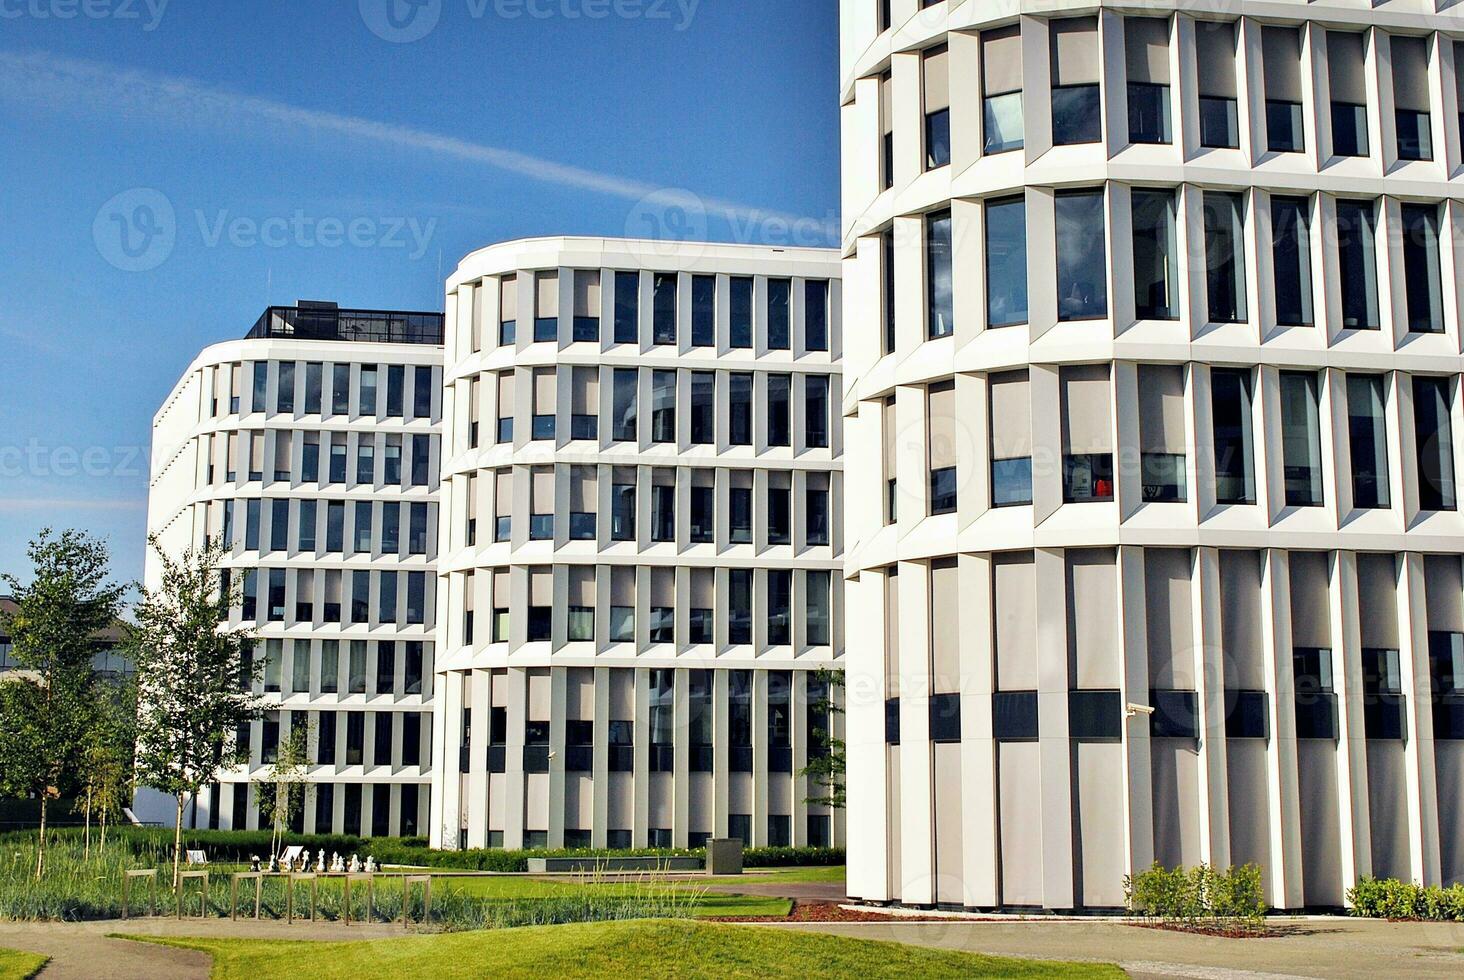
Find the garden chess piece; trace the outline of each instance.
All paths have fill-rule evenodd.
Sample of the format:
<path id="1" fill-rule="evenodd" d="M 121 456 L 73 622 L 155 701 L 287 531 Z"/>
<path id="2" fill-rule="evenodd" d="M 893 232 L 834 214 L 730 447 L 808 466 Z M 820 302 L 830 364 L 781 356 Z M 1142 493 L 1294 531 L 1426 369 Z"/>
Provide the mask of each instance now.
<path id="1" fill-rule="evenodd" d="M 378 867 L 376 864 L 374 856 L 368 856 L 365 866 L 365 871 L 370 874 L 377 873 Z"/>
<path id="2" fill-rule="evenodd" d="M 251 855 L 250 860 L 250 871 L 256 873 L 261 870 L 261 865 L 260 858 L 256 855 Z"/>
<path id="3" fill-rule="evenodd" d="M 344 863 L 338 852 L 333 854 L 330 868 L 333 873 L 340 873 L 344 872 Z"/>
<path id="4" fill-rule="evenodd" d="M 357 855 L 353 854 L 350 859 L 349 868 L 351 873 L 360 873 L 361 869 L 361 864 Z"/>
<path id="5" fill-rule="evenodd" d="M 322 847 L 318 852 L 316 868 L 317 873 L 325 873 L 327 869 L 326 853 Z"/>
<path id="6" fill-rule="evenodd" d="M 272 855 L 269 862 L 269 873 L 276 874 L 280 872 L 280 866 L 278 856 Z"/>

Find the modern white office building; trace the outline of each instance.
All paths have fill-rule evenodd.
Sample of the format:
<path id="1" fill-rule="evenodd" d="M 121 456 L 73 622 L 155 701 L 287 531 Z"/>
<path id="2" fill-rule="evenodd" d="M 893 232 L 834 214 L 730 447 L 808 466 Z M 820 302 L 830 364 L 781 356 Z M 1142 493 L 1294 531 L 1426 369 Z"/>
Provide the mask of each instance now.
<path id="1" fill-rule="evenodd" d="M 1124 875 L 1151 865 L 1259 865 L 1274 908 L 1335 907 L 1360 875 L 1448 884 L 1464 878 L 1464 521 L 1457 509 L 1461 368 L 1463 19 L 1428 0 L 1266 5 L 842 1 L 843 210 L 849 767 L 850 896 L 920 906 L 1098 909 L 1122 906 Z"/>
<path id="2" fill-rule="evenodd" d="M 430 792 L 435 643 L 437 518 L 443 315 L 338 309 L 335 304 L 301 302 L 297 307 L 269 307 L 245 339 L 210 346 L 192 363 L 155 416 L 148 526 L 171 556 L 219 537 L 229 546 L 225 566 L 243 593 L 228 622 L 256 632 L 255 657 L 263 662 L 256 688 L 267 700 L 266 714 L 238 736 L 250 752 L 248 765 L 227 773 L 188 809 L 188 819 L 196 828 L 265 828 L 251 780 L 262 778 L 293 725 L 310 725 L 310 784 L 296 831 L 384 836 L 426 834 Z M 158 794 L 142 791 L 136 808 L 146 820 Z M 156 588 L 161 567 L 150 552 L 146 569 L 147 584 Z M 172 820 L 172 804 L 164 798 L 159 819 Z"/>
<path id="3" fill-rule="evenodd" d="M 821 671 L 842 666 L 841 577 L 843 546 L 837 503 L 842 493 L 840 267 L 838 251 L 548 237 L 497 245 L 467 255 L 448 282 L 441 538 L 438 547 L 438 641 L 432 841 L 446 847 L 697 846 L 710 837 L 735 836 L 750 844 L 842 844 L 842 813 L 807 802 L 821 791 L 800 774 L 831 721 L 820 706 Z"/>

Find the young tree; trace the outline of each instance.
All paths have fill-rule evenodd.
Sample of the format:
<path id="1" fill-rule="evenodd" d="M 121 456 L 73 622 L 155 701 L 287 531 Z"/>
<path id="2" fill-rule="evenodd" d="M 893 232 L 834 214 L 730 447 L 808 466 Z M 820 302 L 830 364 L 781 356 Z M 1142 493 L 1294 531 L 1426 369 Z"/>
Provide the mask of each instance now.
<path id="1" fill-rule="evenodd" d="M 841 670 L 819 669 L 810 680 L 810 687 L 817 685 L 815 694 L 808 707 L 813 733 L 807 763 L 801 773 L 809 782 L 811 795 L 805 802 L 812 805 L 824 805 L 834 809 L 843 809 L 846 805 L 845 775 L 846 765 L 845 741 L 835 736 L 835 720 L 844 712 L 835 696 L 835 691 L 843 691 L 844 675 Z"/>
<path id="2" fill-rule="evenodd" d="M 92 818 L 96 816 L 100 829 L 100 845 L 105 847 L 108 821 L 120 815 L 131 794 L 134 768 L 136 717 L 136 687 L 131 678 L 97 683 L 97 716 L 86 737 L 83 751 L 78 761 L 83 795 L 77 806 L 84 811 L 84 855 L 90 856 Z"/>
<path id="3" fill-rule="evenodd" d="M 252 659 L 253 636 L 248 630 L 224 626 L 238 592 L 220 572 L 223 546 L 214 542 L 186 551 L 176 559 L 165 553 L 155 535 L 148 540 L 163 567 L 158 589 L 145 589 L 137 610 L 133 644 L 138 680 L 137 774 L 140 782 L 176 798 L 173 882 L 177 884 L 181 861 L 184 806 L 225 769 L 242 763 L 235 732 L 260 715 L 261 700 L 251 690 L 259 669 Z"/>
<path id="4" fill-rule="evenodd" d="M 79 531 L 67 530 L 56 536 L 47 528 L 27 547 L 34 574 L 27 584 L 8 574 L 2 577 L 17 603 L 14 612 L 0 619 L 0 630 L 11 636 L 13 658 L 21 673 L 0 686 L 0 782 L 7 793 L 40 799 L 40 839 L 36 868 L 37 880 L 44 874 L 49 802 L 70 786 L 71 770 L 95 717 L 92 635 L 115 622 L 125 587 L 110 581 L 109 556 L 105 543 Z"/>
<path id="5" fill-rule="evenodd" d="M 303 810 L 310 762 L 310 725 L 301 721 L 302 715 L 297 712 L 293 717 L 289 732 L 279 745 L 267 778 L 255 782 L 261 812 L 269 816 L 272 828 L 271 855 L 278 857 L 290 820 Z"/>

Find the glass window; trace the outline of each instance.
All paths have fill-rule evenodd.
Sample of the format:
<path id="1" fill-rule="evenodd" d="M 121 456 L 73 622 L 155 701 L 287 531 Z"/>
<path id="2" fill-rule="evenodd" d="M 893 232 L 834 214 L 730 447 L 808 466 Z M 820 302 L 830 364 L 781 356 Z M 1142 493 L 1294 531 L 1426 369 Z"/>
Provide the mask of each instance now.
<path id="1" fill-rule="evenodd" d="M 1174 191 L 1166 190 L 1142 190 L 1135 188 L 1131 194 L 1131 198 L 1136 315 L 1138 319 L 1176 319 L 1178 315 L 1177 288 L 1176 203 Z"/>
<path id="2" fill-rule="evenodd" d="M 804 324 L 804 348 L 808 351 L 829 351 L 829 282 L 825 280 L 806 280 L 805 285 Z"/>
<path id="3" fill-rule="evenodd" d="M 928 292 L 928 338 L 933 339 L 952 335 L 954 328 L 952 250 L 952 225 L 951 212 L 947 211 L 931 215 L 927 220 L 926 235 L 926 257 Z"/>
<path id="4" fill-rule="evenodd" d="M 698 275 L 692 277 L 692 347 L 714 347 L 716 343 L 715 318 L 716 312 L 716 277 L 711 275 Z"/>
<path id="5" fill-rule="evenodd" d="M 752 400 L 753 376 L 749 373 L 733 373 L 728 376 L 729 391 L 728 441 L 731 446 L 748 446 L 752 444 Z"/>
<path id="6" fill-rule="evenodd" d="M 729 541 L 734 544 L 752 543 L 752 492 L 751 487 L 729 487 Z"/>
<path id="7" fill-rule="evenodd" d="M 728 569 L 728 619 L 729 643 L 735 645 L 752 643 L 752 569 Z"/>
<path id="8" fill-rule="evenodd" d="M 895 304 L 896 286 L 894 240 L 893 231 L 885 231 L 881 237 L 883 328 L 883 354 L 893 353 L 896 348 L 896 317 Z"/>
<path id="9" fill-rule="evenodd" d="M 1352 467 L 1353 507 L 1360 509 L 1388 508 L 1390 504 L 1386 442 L 1385 379 L 1382 375 L 1348 374 L 1347 379 L 1347 392 L 1349 439 Z"/>
<path id="10" fill-rule="evenodd" d="M 1271 197 L 1272 249 L 1276 319 L 1280 326 L 1309 326 L 1313 324 L 1309 202 L 1305 197 Z"/>
<path id="11" fill-rule="evenodd" d="M 675 542 L 675 503 L 676 489 L 674 484 L 657 484 L 652 486 L 651 511 L 652 533 L 652 542 Z"/>
<path id="12" fill-rule="evenodd" d="M 1330 107 L 1333 154 L 1337 156 L 1364 157 L 1369 154 L 1367 136 L 1366 106 L 1333 99 Z"/>
<path id="13" fill-rule="evenodd" d="M 360 367 L 359 414 L 362 416 L 376 416 L 377 410 L 378 368 L 374 365 Z"/>
<path id="14" fill-rule="evenodd" d="M 677 372 L 673 370 L 655 370 L 652 374 L 652 428 L 651 439 L 653 443 L 664 444 L 676 442 L 676 392 Z"/>
<path id="15" fill-rule="evenodd" d="M 1167 144 L 1172 142 L 1170 103 L 1169 22 L 1166 18 L 1129 16 L 1124 19 L 1129 142 L 1135 143 Z"/>
<path id="16" fill-rule="evenodd" d="M 767 394 L 767 444 L 771 447 L 785 447 L 790 445 L 790 397 L 791 376 L 784 374 L 770 374 L 766 376 Z"/>
<path id="17" fill-rule="evenodd" d="M 767 536 L 769 545 L 786 544 L 791 543 L 791 492 L 788 486 L 770 486 L 767 491 Z"/>
<path id="18" fill-rule="evenodd" d="M 710 543 L 714 541 L 715 518 L 715 488 L 710 486 L 691 486 L 690 491 L 690 522 L 689 535 L 691 543 Z"/>
<path id="19" fill-rule="evenodd" d="M 768 644 L 774 646 L 788 645 L 791 641 L 791 571 L 780 569 L 769 569 L 767 573 L 768 607 L 767 640 Z"/>
<path id="20" fill-rule="evenodd" d="M 400 418 L 404 416 L 405 382 L 405 365 L 387 365 L 386 375 L 387 379 L 386 416 L 393 418 Z"/>
<path id="21" fill-rule="evenodd" d="M 1049 21 L 1051 97 L 1051 130 L 1054 145 L 1098 142 L 1102 137 L 1100 85 L 1101 64 L 1096 17 L 1078 17 Z"/>
<path id="22" fill-rule="evenodd" d="M 639 290 L 640 273 L 630 272 L 617 272 L 615 276 L 614 313 L 614 344 L 635 344 L 639 342 L 638 330 Z"/>
<path id="23" fill-rule="evenodd" d="M 1426 161 L 1433 160 L 1430 112 L 1399 107 L 1395 111 L 1395 127 L 1398 159 L 1406 161 Z"/>
<path id="24" fill-rule="evenodd" d="M 611 539 L 615 541 L 634 541 L 636 522 L 636 486 L 632 483 L 616 483 L 612 485 L 611 500 Z"/>
<path id="25" fill-rule="evenodd" d="M 1252 463 L 1252 392 L 1250 371 L 1236 369 L 1212 369 L 1211 374 L 1212 418 L 1214 442 L 1215 488 L 1217 504 L 1254 504 L 1255 496 Z"/>
<path id="26" fill-rule="evenodd" d="M 691 377 L 691 392 L 690 443 L 694 445 L 712 445 L 715 441 L 716 412 L 715 407 L 715 373 L 708 371 L 695 371 Z"/>
<path id="27" fill-rule="evenodd" d="M 767 347 L 771 350 L 788 350 L 790 346 L 790 321 L 791 281 L 787 279 L 768 279 L 768 294 Z"/>
<path id="28" fill-rule="evenodd" d="M 730 280 L 730 327 L 729 346 L 734 349 L 749 349 L 753 347 L 753 304 L 754 280 L 749 277 L 735 277 Z"/>
<path id="29" fill-rule="evenodd" d="M 1103 190 L 1059 191 L 1055 198 L 1058 306 L 1059 320 L 1077 320 L 1104 317 L 1107 313 L 1105 227 Z"/>
<path id="30" fill-rule="evenodd" d="M 1443 331 L 1439 251 L 1439 226 L 1437 206 L 1430 204 L 1404 204 L 1400 207 L 1403 230 L 1403 267 L 1409 332 L 1438 333 Z"/>
<path id="31" fill-rule="evenodd" d="M 949 60 L 947 47 L 942 46 L 925 53 L 924 60 L 924 132 L 927 170 L 947 166 L 951 161 L 949 75 Z"/>
<path id="32" fill-rule="evenodd" d="M 311 362 L 306 364 L 303 413 L 309 415 L 320 415 L 322 411 L 323 377 L 323 364 L 316 362 Z"/>
<path id="33" fill-rule="evenodd" d="M 1272 152 L 1303 152 L 1302 103 L 1267 99 L 1265 107 L 1268 142 L 1268 150 Z"/>
<path id="34" fill-rule="evenodd" d="M 252 411 L 262 413 L 267 411 L 268 375 L 268 362 L 258 361 L 253 363 L 252 374 Z"/>
<path id="35" fill-rule="evenodd" d="M 1281 425 L 1286 505 L 1296 507 L 1322 506 L 1323 502 L 1318 397 L 1318 381 L 1316 373 L 1284 371 L 1280 375 Z"/>
<path id="36" fill-rule="evenodd" d="M 673 273 L 656 273 L 654 277 L 653 334 L 653 343 L 660 345 L 672 345 L 676 344 L 677 322 L 677 275 Z"/>
<path id="37" fill-rule="evenodd" d="M 825 646 L 830 644 L 830 594 L 831 572 L 824 570 L 815 570 L 806 572 L 806 641 L 809 646 Z"/>
<path id="38" fill-rule="evenodd" d="M 1350 329 L 1377 329 L 1379 325 L 1376 266 L 1374 202 L 1338 200 L 1336 206 L 1336 225 L 1340 283 L 1342 295 L 1342 325 Z"/>
<path id="39" fill-rule="evenodd" d="M 1240 194 L 1206 191 L 1203 196 L 1204 225 L 1206 244 L 1206 270 L 1208 317 L 1211 322 L 1243 322 L 1246 318 L 1246 306 L 1243 252 L 1243 199 Z"/>
<path id="40" fill-rule="evenodd" d="M 332 413 L 336 415 L 343 415 L 349 413 L 350 385 L 350 366 L 346 364 L 334 364 L 332 371 Z"/>
<path id="41" fill-rule="evenodd" d="M 806 509 L 805 522 L 805 538 L 807 546 L 821 546 L 829 544 L 829 491 L 824 487 L 810 486 L 806 489 L 805 504 Z"/>
<path id="42" fill-rule="evenodd" d="M 1027 261 L 1027 239 L 1025 225 L 1025 199 L 1021 196 L 988 201 L 984 207 L 985 223 L 987 307 L 988 326 L 997 327 L 1028 322 Z"/>
<path id="43" fill-rule="evenodd" d="M 1200 95 L 1199 100 L 1199 109 L 1201 145 L 1208 148 L 1238 148 L 1238 121 L 1237 100 L 1232 97 L 1221 97 Z"/>
<path id="44" fill-rule="evenodd" d="M 1021 42 L 1019 25 L 1011 26 L 982 33 L 983 116 L 983 153 L 992 154 L 1023 148 L 1024 130 L 1022 91 Z"/>
<path id="45" fill-rule="evenodd" d="M 1451 415 L 1451 379 L 1444 377 L 1414 376 L 1413 383 L 1416 457 L 1418 478 L 1419 509 L 1432 511 L 1453 511 L 1456 507 Z"/>
<path id="46" fill-rule="evenodd" d="M 278 372 L 276 386 L 276 412 L 288 414 L 294 412 L 295 404 L 295 362 L 285 361 L 278 364 Z"/>
<path id="47" fill-rule="evenodd" d="M 635 609 L 631 606 L 612 606 L 610 611 L 609 626 L 609 638 L 611 642 L 624 642 L 631 643 L 635 642 Z"/>
<path id="48" fill-rule="evenodd" d="M 637 399 L 638 371 L 634 369 L 617 369 L 613 373 L 612 440 L 633 442 L 637 440 Z"/>
<path id="49" fill-rule="evenodd" d="M 805 445 L 809 448 L 827 448 L 829 444 L 829 378 L 823 375 L 806 375 L 804 379 L 805 397 Z"/>

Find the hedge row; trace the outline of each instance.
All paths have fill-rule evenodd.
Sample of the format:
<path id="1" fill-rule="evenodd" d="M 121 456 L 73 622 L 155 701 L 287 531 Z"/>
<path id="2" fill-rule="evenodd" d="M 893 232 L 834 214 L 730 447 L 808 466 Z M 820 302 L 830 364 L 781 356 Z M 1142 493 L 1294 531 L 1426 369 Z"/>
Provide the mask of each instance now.
<path id="1" fill-rule="evenodd" d="M 1353 916 L 1390 919 L 1464 922 L 1464 884 L 1455 884 L 1446 888 L 1438 886 L 1424 886 L 1392 879 L 1381 880 L 1366 876 L 1347 892 Z"/>
<path id="2" fill-rule="evenodd" d="M 702 849 L 546 849 L 528 850 L 476 849 L 448 851 L 430 849 L 425 838 L 364 838 L 347 835 L 286 835 L 286 844 L 303 845 L 313 855 L 322 848 L 328 854 L 374 856 L 379 864 L 407 865 L 449 869 L 500 872 L 526 872 L 529 857 L 651 856 L 655 857 L 702 856 Z M 184 848 L 204 850 L 213 863 L 247 862 L 252 856 L 267 857 L 272 837 L 268 831 L 230 831 L 184 830 Z M 836 865 L 844 863 L 846 853 L 840 848 L 788 847 L 757 847 L 744 850 L 744 867 Z M 168 829 L 126 827 L 109 829 L 109 837 L 126 841 L 134 852 L 151 854 L 171 850 L 173 835 Z M 16 831 L 0 835 L 0 842 L 34 837 L 34 832 Z M 55 830 L 57 837 L 79 837 L 79 829 L 69 828 Z"/>

